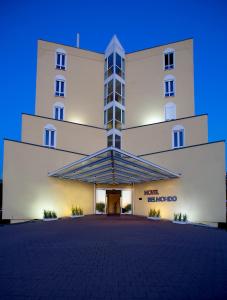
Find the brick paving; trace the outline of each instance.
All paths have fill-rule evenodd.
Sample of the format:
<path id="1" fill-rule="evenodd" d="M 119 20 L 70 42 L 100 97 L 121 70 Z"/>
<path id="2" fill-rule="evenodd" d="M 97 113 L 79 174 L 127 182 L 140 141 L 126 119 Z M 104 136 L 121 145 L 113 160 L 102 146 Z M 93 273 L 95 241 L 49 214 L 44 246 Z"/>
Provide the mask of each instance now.
<path id="1" fill-rule="evenodd" d="M 89 216 L 79 219 L 67 219 L 50 222 L 44 222 L 40 221 L 14 225 L 0 226 L 0 299 L 98 299 L 118 300 L 133 299 L 182 299 L 221 299 L 227 299 L 227 231 L 189 225 L 179 225 L 163 221 L 150 221 L 144 218 L 129 216 L 122 217 Z"/>

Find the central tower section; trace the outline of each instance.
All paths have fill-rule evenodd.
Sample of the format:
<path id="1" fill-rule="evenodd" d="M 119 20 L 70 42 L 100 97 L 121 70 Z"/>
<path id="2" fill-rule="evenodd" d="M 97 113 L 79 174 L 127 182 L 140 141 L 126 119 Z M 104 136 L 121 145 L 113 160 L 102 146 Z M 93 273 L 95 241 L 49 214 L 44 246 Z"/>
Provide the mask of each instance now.
<path id="1" fill-rule="evenodd" d="M 125 52 L 122 46 L 116 36 L 114 36 L 107 47 L 105 54 L 104 81 L 104 125 L 107 130 L 107 145 L 108 147 L 112 146 L 121 149 L 121 136 L 122 138 L 121 130 L 124 126 L 125 122 Z"/>

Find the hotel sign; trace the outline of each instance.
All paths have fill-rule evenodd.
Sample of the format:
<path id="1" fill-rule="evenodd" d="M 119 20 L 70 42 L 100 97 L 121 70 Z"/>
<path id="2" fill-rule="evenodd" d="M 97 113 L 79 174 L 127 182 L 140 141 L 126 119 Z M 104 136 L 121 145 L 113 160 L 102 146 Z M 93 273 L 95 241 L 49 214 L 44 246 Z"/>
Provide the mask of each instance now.
<path id="1" fill-rule="evenodd" d="M 165 196 L 159 196 L 159 191 L 157 190 L 145 190 L 143 195 L 150 196 L 152 197 L 148 197 L 147 200 L 149 202 L 172 202 L 177 201 L 177 196 L 169 196 L 171 195 Z"/>

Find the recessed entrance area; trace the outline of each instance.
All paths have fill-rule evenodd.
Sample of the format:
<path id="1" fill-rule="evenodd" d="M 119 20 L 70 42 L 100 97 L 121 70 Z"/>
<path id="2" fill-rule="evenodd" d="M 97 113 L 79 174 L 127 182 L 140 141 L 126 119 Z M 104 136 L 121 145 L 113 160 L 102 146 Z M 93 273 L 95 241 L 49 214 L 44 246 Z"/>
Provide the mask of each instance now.
<path id="1" fill-rule="evenodd" d="M 120 215 L 121 211 L 120 203 L 121 195 L 121 190 L 108 190 L 106 191 L 107 203 L 107 214 L 110 215 Z"/>
<path id="2" fill-rule="evenodd" d="M 117 189 L 105 188 L 107 189 L 100 188 L 102 189 L 98 188 L 96 189 L 95 206 L 95 213 L 98 214 L 117 215 L 128 214 L 132 214 L 132 190 L 130 189 L 125 189 L 121 188 Z"/>

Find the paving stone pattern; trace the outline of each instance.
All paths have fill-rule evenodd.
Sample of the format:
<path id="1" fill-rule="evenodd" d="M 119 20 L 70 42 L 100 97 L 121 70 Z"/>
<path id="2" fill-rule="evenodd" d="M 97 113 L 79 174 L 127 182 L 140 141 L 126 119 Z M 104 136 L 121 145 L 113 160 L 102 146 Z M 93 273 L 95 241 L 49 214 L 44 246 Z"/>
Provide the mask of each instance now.
<path id="1" fill-rule="evenodd" d="M 79 219 L 65 219 L 49 222 L 38 221 L 20 224 L 0 226 L 0 299 L 71 299 L 98 300 L 105 299 L 112 300 L 141 299 L 172 299 L 198 299 L 227 300 L 227 231 L 190 225 L 179 225 L 164 221 L 150 221 L 143 217 L 127 216 L 120 217 L 94 216 L 87 216 Z"/>

